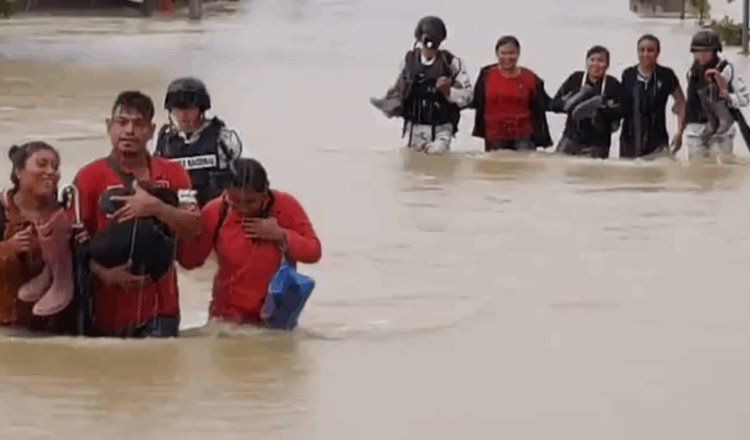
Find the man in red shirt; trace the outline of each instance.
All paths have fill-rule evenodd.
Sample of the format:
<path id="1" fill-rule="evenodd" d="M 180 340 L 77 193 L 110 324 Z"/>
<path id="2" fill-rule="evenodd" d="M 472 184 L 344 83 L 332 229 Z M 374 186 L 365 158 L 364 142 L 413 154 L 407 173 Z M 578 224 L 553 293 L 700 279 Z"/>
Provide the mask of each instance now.
<path id="1" fill-rule="evenodd" d="M 79 192 L 81 217 L 89 235 L 93 237 L 111 222 L 123 222 L 138 218 L 154 217 L 164 224 L 179 239 L 194 238 L 201 230 L 200 216 L 187 172 L 177 163 L 149 155 L 147 145 L 154 133 L 154 105 L 149 97 L 137 91 L 121 92 L 115 101 L 107 127 L 112 147 L 109 157 L 96 160 L 83 167 L 76 176 L 74 183 Z M 146 275 L 133 275 L 129 264 L 108 268 L 91 261 L 92 333 L 96 336 L 143 337 L 177 337 L 180 320 L 176 271 L 173 264 L 164 276 L 152 281 Z M 111 189 L 127 187 L 127 179 L 136 182 L 131 186 L 135 194 L 110 198 L 121 203 L 122 207 L 109 216 L 99 206 L 102 193 Z M 151 185 L 177 191 L 180 199 L 179 207 L 168 205 L 144 190 L 137 182 L 147 182 Z"/>

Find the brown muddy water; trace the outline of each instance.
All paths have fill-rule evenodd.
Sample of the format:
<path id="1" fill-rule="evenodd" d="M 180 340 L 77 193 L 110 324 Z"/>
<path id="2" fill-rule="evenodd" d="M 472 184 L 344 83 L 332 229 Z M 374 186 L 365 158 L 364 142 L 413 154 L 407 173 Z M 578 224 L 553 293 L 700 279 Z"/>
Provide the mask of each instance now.
<path id="1" fill-rule="evenodd" d="M 319 284 L 295 335 L 212 327 L 204 329 L 212 268 L 180 275 L 186 338 L 170 341 L 144 341 L 2 338 L 0 349 L 0 439 L 440 439 L 471 438 L 527 440 L 745 440 L 750 438 L 750 301 L 746 279 L 750 249 L 750 185 L 747 166 L 688 166 L 681 161 L 645 164 L 564 159 L 543 155 L 480 154 L 481 142 L 470 138 L 472 112 L 465 112 L 453 153 L 446 157 L 413 156 L 400 151 L 400 122 L 383 118 L 367 102 L 390 84 L 417 19 L 426 13 L 445 16 L 450 30 L 446 46 L 464 58 L 472 75 L 491 58 L 497 36 L 513 32 L 522 40 L 522 61 L 545 78 L 550 94 L 582 62 L 587 47 L 602 43 L 612 50 L 614 75 L 635 61 L 635 39 L 647 30 L 663 38 L 663 62 L 683 74 L 689 63 L 688 42 L 694 25 L 672 21 L 638 21 L 621 1 L 542 0 L 515 4 L 509 15 L 501 2 L 471 0 L 447 2 L 372 0 L 257 0 L 235 5 L 233 13 L 211 14 L 198 24 L 180 17 L 155 19 L 22 17 L 0 22 L 0 145 L 38 138 L 49 141 L 63 150 L 66 182 L 80 165 L 107 152 L 103 121 L 118 90 L 136 88 L 150 93 L 159 104 L 168 81 L 179 74 L 200 74 L 210 87 L 216 112 L 241 133 L 248 153 L 267 163 L 273 186 L 295 193 L 305 205 L 324 243 L 324 261 L 301 269 L 317 278 Z M 747 63 L 730 50 L 728 55 L 748 79 Z M 563 119 L 550 116 L 554 137 L 559 136 Z M 0 175 L 8 175 L 9 164 L 2 160 Z M 739 140 L 735 150 L 748 157 Z"/>

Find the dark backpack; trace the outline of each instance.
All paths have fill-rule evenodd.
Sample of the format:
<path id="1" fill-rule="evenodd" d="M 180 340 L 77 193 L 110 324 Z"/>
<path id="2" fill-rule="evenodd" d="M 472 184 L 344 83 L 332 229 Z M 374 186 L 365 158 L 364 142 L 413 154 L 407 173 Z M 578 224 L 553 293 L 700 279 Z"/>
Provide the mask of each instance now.
<path id="1" fill-rule="evenodd" d="M 89 255 L 95 261 L 105 267 L 111 268 L 132 261 L 131 272 L 137 275 L 148 274 L 154 282 L 166 274 L 173 265 L 176 240 L 173 233 L 164 224 L 154 217 L 145 217 L 122 222 L 112 222 L 92 238 L 88 246 Z M 135 177 L 124 173 L 114 158 L 110 157 L 107 162 L 121 180 L 125 188 L 112 189 L 102 194 L 127 194 L 132 188 Z M 143 184 L 145 190 L 165 203 L 178 207 L 178 197 L 174 190 L 153 187 Z M 110 212 L 118 208 L 119 203 L 113 203 L 105 197 L 100 197 L 100 208 Z"/>

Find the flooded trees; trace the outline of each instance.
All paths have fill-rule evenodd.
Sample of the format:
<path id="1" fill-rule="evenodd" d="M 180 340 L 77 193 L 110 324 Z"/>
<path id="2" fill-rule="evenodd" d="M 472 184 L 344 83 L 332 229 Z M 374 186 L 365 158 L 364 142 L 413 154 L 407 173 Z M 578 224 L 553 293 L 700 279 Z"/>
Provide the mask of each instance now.
<path id="1" fill-rule="evenodd" d="M 19 8 L 18 2 L 11 0 L 0 0 L 0 18 L 10 18 Z"/>
<path id="2" fill-rule="evenodd" d="M 710 10 L 710 4 L 708 0 L 689 0 L 691 7 L 699 13 L 699 24 L 702 25 L 704 24 L 705 20 L 709 18 Z"/>
<path id="3" fill-rule="evenodd" d="M 190 20 L 199 20 L 202 18 L 203 8 L 203 0 L 188 0 L 188 10 L 189 8 L 188 15 Z"/>

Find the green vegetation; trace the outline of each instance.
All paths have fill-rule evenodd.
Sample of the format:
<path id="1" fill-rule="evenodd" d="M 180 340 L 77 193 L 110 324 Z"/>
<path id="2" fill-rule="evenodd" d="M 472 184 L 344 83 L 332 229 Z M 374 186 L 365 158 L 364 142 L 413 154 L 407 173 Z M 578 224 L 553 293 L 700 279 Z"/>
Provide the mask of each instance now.
<path id="1" fill-rule="evenodd" d="M 24 0 L 0 0 L 0 19 L 9 18 L 15 14 L 19 12 L 24 8 L 26 4 Z"/>
<path id="2" fill-rule="evenodd" d="M 8 18 L 12 15 L 13 11 L 13 4 L 8 0 L 0 0 L 0 18 Z"/>
<path id="3" fill-rule="evenodd" d="M 742 24 L 736 22 L 727 16 L 725 16 L 720 20 L 710 20 L 710 14 L 711 6 L 709 0 L 690 0 L 690 5 L 699 15 L 699 24 L 704 25 L 708 20 L 708 26 L 718 34 L 722 42 L 728 46 L 740 46 L 742 42 Z"/>
<path id="4" fill-rule="evenodd" d="M 735 22 L 726 15 L 722 20 L 718 21 L 714 20 L 710 21 L 710 27 L 717 33 L 724 44 L 728 46 L 740 46 L 742 41 L 742 25 Z"/>

